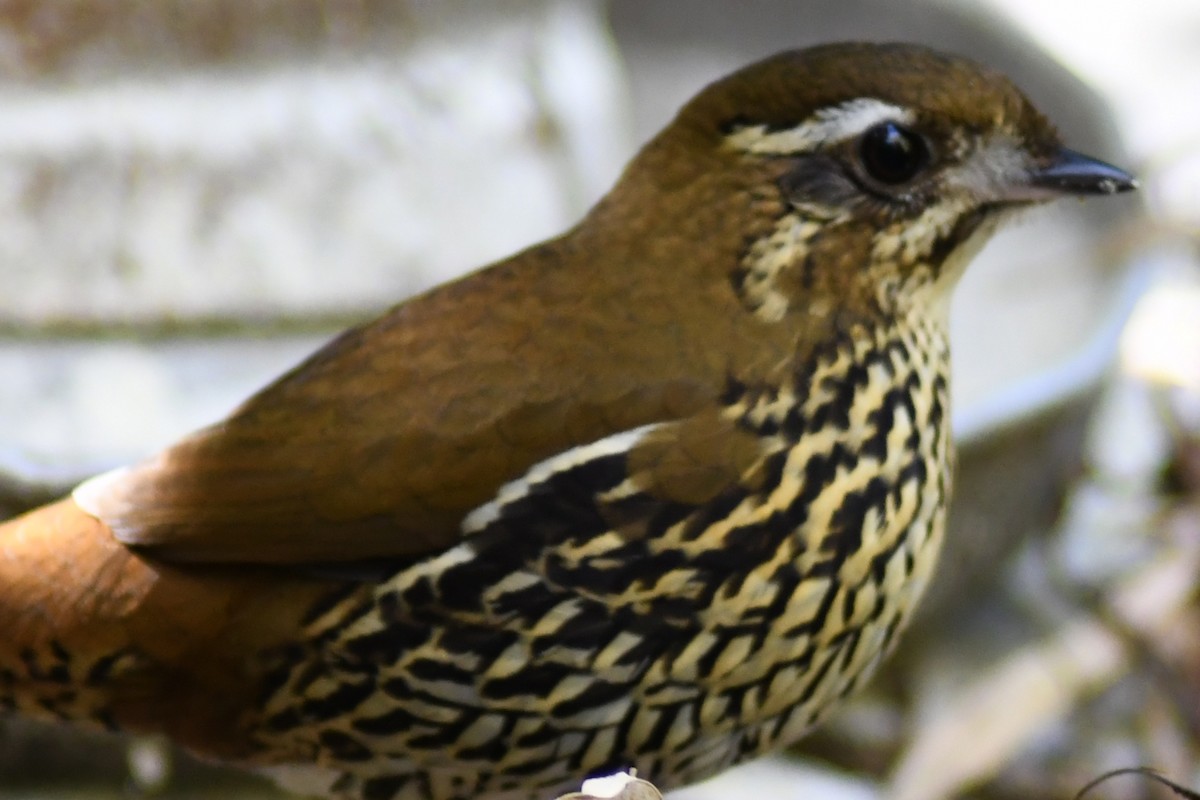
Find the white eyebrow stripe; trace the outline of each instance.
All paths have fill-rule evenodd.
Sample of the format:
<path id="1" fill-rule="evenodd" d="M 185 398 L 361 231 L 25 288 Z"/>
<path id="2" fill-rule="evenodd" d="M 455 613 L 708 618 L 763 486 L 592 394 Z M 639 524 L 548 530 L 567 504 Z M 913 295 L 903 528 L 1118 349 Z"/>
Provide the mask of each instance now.
<path id="1" fill-rule="evenodd" d="M 912 124 L 914 117 L 913 111 L 868 96 L 849 101 L 840 105 L 822 109 L 815 118 L 790 129 L 773 131 L 764 125 L 747 126 L 737 130 L 727 138 L 727 142 L 736 149 L 758 155 L 783 155 L 812 151 L 821 146 L 840 142 L 857 136 L 876 124 L 889 120 L 904 124 Z"/>

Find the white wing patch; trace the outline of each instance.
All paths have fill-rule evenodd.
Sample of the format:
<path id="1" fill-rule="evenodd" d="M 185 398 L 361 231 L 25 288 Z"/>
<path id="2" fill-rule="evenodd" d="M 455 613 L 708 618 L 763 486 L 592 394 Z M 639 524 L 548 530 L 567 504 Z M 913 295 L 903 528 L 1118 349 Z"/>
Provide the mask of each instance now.
<path id="1" fill-rule="evenodd" d="M 119 467 L 85 480 L 72 491 L 72 499 L 85 512 L 109 524 L 108 519 L 113 518 L 114 490 L 130 471 L 130 467 Z M 121 532 L 114 528 L 114 532 L 121 541 L 132 543 L 121 537 Z"/>
<path id="2" fill-rule="evenodd" d="M 858 136 L 874 125 L 887 121 L 912 124 L 914 117 L 912 111 L 874 98 L 859 98 L 839 105 L 823 109 L 812 118 L 790 129 L 773 131 L 764 125 L 753 125 L 739 129 L 726 139 L 729 144 L 742 151 L 760 155 L 786 155 L 813 151 L 819 148 Z"/>
<path id="3" fill-rule="evenodd" d="M 478 533 L 500 518 L 502 508 L 529 495 L 531 487 L 546 481 L 555 475 L 583 465 L 592 460 L 629 451 L 634 447 L 650 432 L 664 423 L 652 423 L 607 437 L 560 453 L 530 467 L 522 477 L 501 486 L 493 499 L 468 513 L 461 524 L 461 530 L 466 535 Z"/>

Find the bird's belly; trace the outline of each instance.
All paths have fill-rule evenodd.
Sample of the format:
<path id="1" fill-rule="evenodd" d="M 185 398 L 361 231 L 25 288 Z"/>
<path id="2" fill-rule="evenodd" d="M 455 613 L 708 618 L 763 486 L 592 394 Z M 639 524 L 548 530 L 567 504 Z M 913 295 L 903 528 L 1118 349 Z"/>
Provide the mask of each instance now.
<path id="1" fill-rule="evenodd" d="M 586 775 L 633 766 L 665 788 L 697 780 L 769 749 L 795 741 L 872 672 L 902 626 L 931 571 L 941 533 L 941 505 L 930 516 L 914 519 L 902 528 L 890 555 L 858 575 L 852 553 L 826 574 L 799 572 L 798 535 L 788 536 L 775 561 L 707 593 L 707 606 L 664 613 L 614 607 L 550 585 L 533 572 L 506 571 L 489 611 L 431 607 L 423 618 L 401 608 L 388 586 L 352 593 L 313 621 L 306 658 L 281 667 L 261 727 L 271 760 L 304 760 L 344 770 L 339 788 L 348 796 L 435 797 L 542 796 L 577 786 Z M 405 578 L 410 593 L 422 585 Z"/>

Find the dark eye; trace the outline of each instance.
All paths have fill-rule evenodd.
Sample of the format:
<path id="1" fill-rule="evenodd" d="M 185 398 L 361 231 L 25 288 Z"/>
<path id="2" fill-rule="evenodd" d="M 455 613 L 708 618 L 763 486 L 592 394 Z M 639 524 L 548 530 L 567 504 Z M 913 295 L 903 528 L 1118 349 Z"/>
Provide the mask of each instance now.
<path id="1" fill-rule="evenodd" d="M 859 145 L 859 156 L 867 174 L 874 180 L 886 185 L 897 185 L 912 180 L 929 162 L 929 150 L 922 137 L 894 122 L 884 122 L 869 129 L 862 135 Z"/>

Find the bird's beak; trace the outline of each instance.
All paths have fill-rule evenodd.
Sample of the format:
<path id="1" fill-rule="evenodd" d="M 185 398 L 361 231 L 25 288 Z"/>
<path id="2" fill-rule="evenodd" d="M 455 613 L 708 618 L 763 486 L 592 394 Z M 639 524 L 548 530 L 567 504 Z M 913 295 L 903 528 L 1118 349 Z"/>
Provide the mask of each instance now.
<path id="1" fill-rule="evenodd" d="M 1068 196 L 1106 195 L 1129 191 L 1139 187 L 1136 179 L 1118 167 L 1063 147 L 1058 147 L 1045 155 L 1035 156 L 1006 139 L 981 150 L 957 172 L 959 182 L 970 189 L 987 204 L 1000 208 L 1045 202 Z"/>
<path id="2" fill-rule="evenodd" d="M 1014 187 L 1020 199 L 1047 200 L 1062 196 L 1106 195 L 1129 191 L 1137 188 L 1138 183 L 1135 178 L 1126 172 L 1110 164 L 1066 148 L 1060 148 L 1057 152 L 1029 172 L 1024 187 Z"/>

